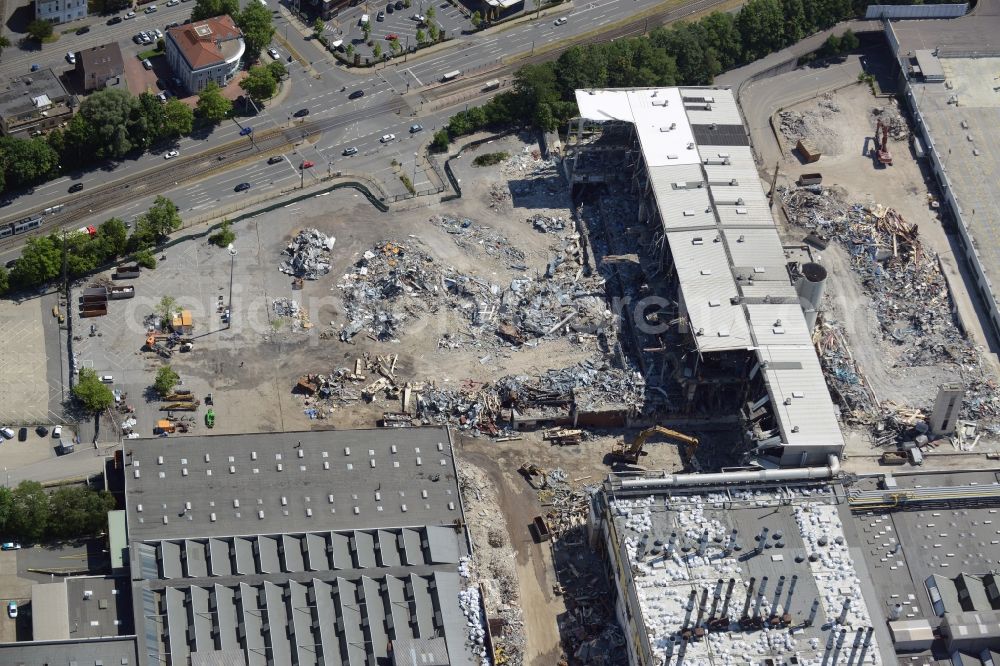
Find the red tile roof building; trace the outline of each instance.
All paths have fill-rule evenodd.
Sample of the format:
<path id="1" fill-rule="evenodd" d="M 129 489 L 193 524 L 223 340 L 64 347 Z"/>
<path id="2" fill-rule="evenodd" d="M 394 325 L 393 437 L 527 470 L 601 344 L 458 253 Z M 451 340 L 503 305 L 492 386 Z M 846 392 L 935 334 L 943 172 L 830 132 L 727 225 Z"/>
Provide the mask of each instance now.
<path id="1" fill-rule="evenodd" d="M 166 31 L 166 57 L 175 75 L 189 92 L 200 92 L 211 80 L 223 88 L 240 70 L 240 62 L 245 50 L 242 34 L 230 16 L 225 15 L 179 26 Z"/>

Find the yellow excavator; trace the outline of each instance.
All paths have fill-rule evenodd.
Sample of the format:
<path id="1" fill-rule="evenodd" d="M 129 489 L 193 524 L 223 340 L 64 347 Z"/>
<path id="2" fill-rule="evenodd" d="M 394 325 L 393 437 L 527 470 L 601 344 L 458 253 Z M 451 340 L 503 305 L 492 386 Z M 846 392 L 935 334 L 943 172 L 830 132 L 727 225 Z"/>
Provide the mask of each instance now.
<path id="1" fill-rule="evenodd" d="M 693 465 L 694 455 L 699 443 L 699 439 L 669 429 L 662 426 L 654 426 L 641 431 L 631 442 L 623 441 L 615 444 L 612 451 L 612 458 L 631 464 L 637 464 L 643 452 L 643 448 L 648 438 L 656 433 L 684 444 L 683 455 L 684 464 L 688 466 Z"/>

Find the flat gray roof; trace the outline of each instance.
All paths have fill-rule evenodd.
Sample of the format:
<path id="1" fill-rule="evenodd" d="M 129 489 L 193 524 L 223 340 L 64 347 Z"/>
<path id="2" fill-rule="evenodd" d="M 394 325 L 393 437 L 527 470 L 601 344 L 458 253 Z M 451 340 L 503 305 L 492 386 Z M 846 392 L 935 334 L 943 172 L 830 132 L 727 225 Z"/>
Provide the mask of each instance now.
<path id="1" fill-rule="evenodd" d="M 0 94 L 0 116 L 5 118 L 24 114 L 35 111 L 36 107 L 33 101 L 36 97 L 44 95 L 55 104 L 62 101 L 69 95 L 55 73 L 50 69 L 41 69 L 10 79 Z"/>
<path id="2" fill-rule="evenodd" d="M 344 431 L 325 431 L 159 438 L 130 441 L 131 462 L 126 471 L 129 541 L 305 532 L 328 530 L 452 524 L 461 514 L 451 442 L 448 431 L 442 427 Z"/>
<path id="3" fill-rule="evenodd" d="M 86 638 L 99 638 L 131 634 L 133 624 L 130 616 L 132 611 L 130 582 L 126 578 L 104 577 L 76 577 L 65 580 L 68 606 L 68 618 L 70 637 L 77 639 Z"/>
<path id="4" fill-rule="evenodd" d="M 81 666 L 92 666 L 101 662 L 106 666 L 126 666 L 138 664 L 135 638 L 131 637 L 113 639 L 52 642 L 37 642 L 0 644 L 0 663 L 15 666 L 60 666 L 74 664 Z"/>

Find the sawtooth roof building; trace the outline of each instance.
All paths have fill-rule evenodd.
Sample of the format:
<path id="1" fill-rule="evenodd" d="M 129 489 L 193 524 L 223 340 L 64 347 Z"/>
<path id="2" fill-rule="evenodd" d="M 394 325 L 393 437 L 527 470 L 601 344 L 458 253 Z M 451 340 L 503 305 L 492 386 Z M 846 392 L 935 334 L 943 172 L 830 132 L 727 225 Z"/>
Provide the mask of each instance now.
<path id="1" fill-rule="evenodd" d="M 479 663 L 476 643 L 469 640 L 469 623 L 479 618 L 479 603 L 472 604 L 460 571 L 471 547 L 465 528 L 449 431 L 445 428 L 220 435 L 132 441 L 132 458 L 125 471 L 130 558 L 139 659 L 142 664 L 301 664 L 305 665 L 448 664 L 463 666 Z"/>
<path id="2" fill-rule="evenodd" d="M 845 442 L 811 337 L 823 292 L 826 270 L 817 263 L 793 259 L 793 252 L 782 244 L 752 156 L 749 139 L 732 90 L 720 88 L 649 88 L 576 91 L 580 117 L 571 133 L 568 167 L 574 187 L 617 181 L 617 187 L 633 195 L 639 203 L 632 220 L 622 223 L 625 237 L 638 227 L 657 249 L 651 270 L 643 268 L 655 294 L 676 305 L 676 315 L 659 336 L 661 375 L 671 374 L 680 388 L 672 398 L 681 413 L 697 408 L 706 414 L 740 413 L 749 433 L 746 451 L 753 456 L 787 466 L 823 465 L 841 454 Z"/>

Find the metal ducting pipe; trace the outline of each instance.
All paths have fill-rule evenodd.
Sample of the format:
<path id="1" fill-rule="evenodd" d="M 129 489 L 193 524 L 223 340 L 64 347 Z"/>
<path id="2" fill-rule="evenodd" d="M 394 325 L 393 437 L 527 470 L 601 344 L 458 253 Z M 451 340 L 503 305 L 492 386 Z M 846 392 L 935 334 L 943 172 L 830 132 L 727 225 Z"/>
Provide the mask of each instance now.
<path id="1" fill-rule="evenodd" d="M 621 481 L 621 489 L 651 489 L 663 487 L 706 485 L 720 485 L 742 483 L 776 481 L 789 481 L 834 478 L 840 473 L 840 457 L 831 453 L 828 458 L 828 465 L 823 467 L 815 467 L 728 472 L 705 474 L 674 474 L 659 478 L 628 478 Z"/>

